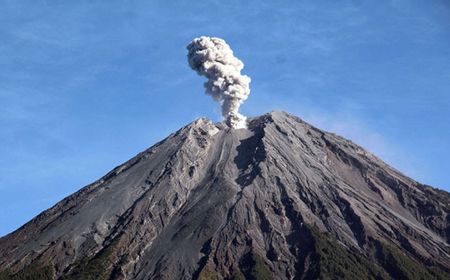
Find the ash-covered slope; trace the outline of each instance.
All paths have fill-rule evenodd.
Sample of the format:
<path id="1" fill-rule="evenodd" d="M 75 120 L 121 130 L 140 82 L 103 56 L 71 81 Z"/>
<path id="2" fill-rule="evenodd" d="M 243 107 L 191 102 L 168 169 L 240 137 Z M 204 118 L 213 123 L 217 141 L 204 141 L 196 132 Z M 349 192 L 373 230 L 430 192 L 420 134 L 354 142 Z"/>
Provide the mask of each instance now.
<path id="1" fill-rule="evenodd" d="M 319 279 L 356 279 L 450 279 L 450 194 L 422 185 L 401 174 L 355 144 L 336 135 L 319 130 L 297 118 L 282 112 L 274 112 L 250 120 L 248 129 L 232 129 L 205 119 L 199 119 L 115 169 L 98 181 L 63 200 L 16 231 L 0 239 L 0 276 L 17 278 L 38 274 L 41 279 Z"/>

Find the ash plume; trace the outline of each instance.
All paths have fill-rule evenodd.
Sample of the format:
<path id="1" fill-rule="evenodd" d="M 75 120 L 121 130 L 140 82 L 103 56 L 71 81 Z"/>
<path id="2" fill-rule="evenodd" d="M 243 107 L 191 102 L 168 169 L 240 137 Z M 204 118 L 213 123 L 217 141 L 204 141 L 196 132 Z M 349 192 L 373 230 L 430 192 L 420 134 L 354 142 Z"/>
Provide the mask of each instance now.
<path id="1" fill-rule="evenodd" d="M 240 74 L 244 66 L 241 60 L 234 56 L 230 46 L 222 39 L 215 37 L 210 37 L 202 36 L 191 41 L 187 47 L 188 51 L 188 60 L 190 67 L 200 75 L 205 76 L 208 80 L 204 85 L 207 94 L 212 96 L 216 101 L 220 102 L 223 116 L 227 125 L 233 128 L 246 128 L 246 117 L 238 112 L 240 105 L 247 99 L 250 92 L 249 84 L 251 80 L 250 77 Z"/>

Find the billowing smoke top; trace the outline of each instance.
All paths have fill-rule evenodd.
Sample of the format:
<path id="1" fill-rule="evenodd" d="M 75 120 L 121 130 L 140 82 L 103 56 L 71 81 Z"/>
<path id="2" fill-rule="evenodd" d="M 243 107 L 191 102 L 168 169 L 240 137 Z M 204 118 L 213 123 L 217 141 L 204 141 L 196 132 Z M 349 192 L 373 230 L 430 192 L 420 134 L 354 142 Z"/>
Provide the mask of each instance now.
<path id="1" fill-rule="evenodd" d="M 242 115 L 238 112 L 240 105 L 247 99 L 250 92 L 249 86 L 251 79 L 247 76 L 240 73 L 244 66 L 241 60 L 235 57 L 232 50 L 224 40 L 219 38 L 202 36 L 193 40 L 187 47 L 188 51 L 188 59 L 190 67 L 200 75 L 205 76 L 208 80 L 205 84 L 206 94 L 211 95 L 215 100 L 220 102 L 222 107 L 222 114 L 228 126 L 235 128 L 246 128 L 246 117 Z"/>

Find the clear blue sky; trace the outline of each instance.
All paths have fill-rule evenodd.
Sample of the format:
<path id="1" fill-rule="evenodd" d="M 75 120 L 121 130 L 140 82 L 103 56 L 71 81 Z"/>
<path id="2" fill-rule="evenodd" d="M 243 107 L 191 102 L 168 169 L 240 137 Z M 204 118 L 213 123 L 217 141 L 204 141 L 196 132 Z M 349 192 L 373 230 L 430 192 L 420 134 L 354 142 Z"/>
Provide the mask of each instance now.
<path id="1" fill-rule="evenodd" d="M 424 183 L 450 191 L 450 2 L 445 0 L 335 1 L 34 1 L 0 0 L 0 190 L 0 236 L 12 231 L 48 207 L 87 184 L 197 117 L 205 116 L 220 121 L 219 107 L 202 90 L 203 78 L 195 74 L 187 65 L 185 45 L 194 37 L 202 35 L 222 37 L 228 42 L 245 65 L 244 73 L 252 78 L 250 97 L 242 107 L 243 113 L 253 117 L 278 108 L 293 113 L 321 128 L 338 133 L 365 147 L 407 175 Z"/>

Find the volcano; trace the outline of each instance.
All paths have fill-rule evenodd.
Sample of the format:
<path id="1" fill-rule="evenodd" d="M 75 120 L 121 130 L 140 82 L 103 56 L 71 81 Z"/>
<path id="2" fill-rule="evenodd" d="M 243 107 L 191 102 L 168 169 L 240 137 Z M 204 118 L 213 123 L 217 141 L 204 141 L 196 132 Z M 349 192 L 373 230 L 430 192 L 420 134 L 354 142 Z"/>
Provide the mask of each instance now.
<path id="1" fill-rule="evenodd" d="M 248 120 L 248 129 L 232 129 L 225 125 L 200 118 L 116 168 L 100 179 L 76 192 L 42 213 L 14 232 L 0 239 L 0 279 L 450 279 L 450 194 L 412 180 L 351 141 L 316 128 L 296 117 L 283 112 L 273 112 Z"/>

